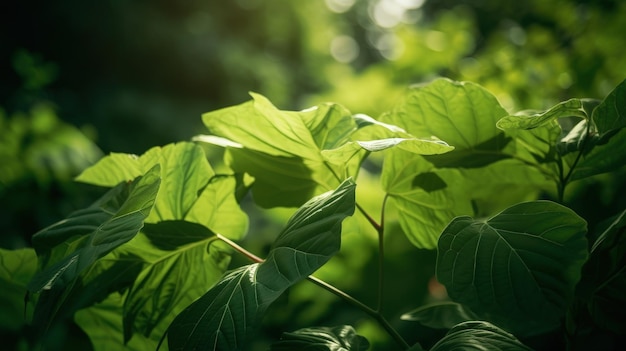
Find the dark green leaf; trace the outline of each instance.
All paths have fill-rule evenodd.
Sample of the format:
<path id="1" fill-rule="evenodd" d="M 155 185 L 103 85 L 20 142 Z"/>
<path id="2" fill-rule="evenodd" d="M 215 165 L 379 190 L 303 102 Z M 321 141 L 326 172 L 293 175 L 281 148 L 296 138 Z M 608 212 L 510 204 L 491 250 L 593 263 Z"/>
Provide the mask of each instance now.
<path id="1" fill-rule="evenodd" d="M 33 236 L 33 243 L 43 262 L 43 270 L 37 273 L 29 285 L 29 291 L 38 292 L 56 287 L 62 287 L 75 280 L 79 274 L 97 260 L 133 238 L 142 227 L 152 208 L 160 185 L 160 166 L 155 166 L 144 175 L 129 184 L 123 183 L 114 188 L 106 194 L 89 208 L 75 212 L 66 219 L 40 231 Z M 57 245 L 65 241 L 66 245 Z"/>
<path id="2" fill-rule="evenodd" d="M 450 297 L 495 322 L 520 333 L 541 332 L 558 325 L 573 297 L 574 288 L 580 277 L 580 270 L 587 257 L 586 222 L 567 207 L 548 201 L 535 201 L 518 204 L 485 221 L 475 220 L 469 217 L 457 217 L 446 227 L 439 240 L 437 263 L 437 277 L 446 287 Z"/>
<path id="3" fill-rule="evenodd" d="M 485 350 L 496 351 L 530 351 L 532 350 L 523 344 L 512 335 L 489 323 L 480 321 L 472 321 L 459 324 L 448 332 L 445 337 L 432 347 L 430 351 L 467 350 L 474 350 L 481 351 Z"/>
<path id="4" fill-rule="evenodd" d="M 504 130 L 513 129 L 532 129 L 543 125 L 559 118 L 572 117 L 589 118 L 584 107 L 584 100 L 575 98 L 561 102 L 547 110 L 542 112 L 528 111 L 522 111 L 515 115 L 511 115 L 504 117 L 497 122 L 497 127 Z"/>
<path id="5" fill-rule="evenodd" d="M 264 262 L 245 266 L 230 272 L 213 288 L 177 316 L 168 329 L 168 341 L 171 350 L 203 349 L 214 350 L 237 350 L 242 348 L 248 333 L 253 330 L 267 308 L 285 289 L 308 276 L 325 263 L 340 247 L 341 221 L 354 212 L 354 198 L 355 186 L 353 181 L 347 180 L 334 191 L 326 193 L 312 199 L 301 207 L 292 217 L 275 242 L 268 257 Z"/>
<path id="6" fill-rule="evenodd" d="M 404 314 L 401 317 L 402 320 L 410 321 L 414 321 L 431 328 L 440 329 L 449 329 L 460 323 L 479 319 L 476 314 L 464 306 L 460 304 L 452 302 L 443 302 L 423 306 L 412 311 Z"/>
<path id="7" fill-rule="evenodd" d="M 27 248 L 16 250 L 7 250 L 0 248 L 0 286 L 2 286 L 2 294 L 0 294 L 0 330 L 17 330 L 26 323 L 25 314 L 24 297 L 27 292 L 26 286 L 36 272 L 37 266 L 37 261 L 35 251 L 31 248 Z"/>
<path id="8" fill-rule="evenodd" d="M 300 329 L 296 331 L 283 333 L 280 341 L 273 343 L 270 347 L 270 351 L 291 351 L 295 350 L 306 351 L 364 351 L 369 349 L 369 345 L 368 340 L 357 334 L 353 327 L 346 325 L 331 328 L 325 327 L 316 327 Z"/>
<path id="9" fill-rule="evenodd" d="M 626 210 L 600 224 L 600 234 L 593 245 L 590 257 L 583 268 L 583 272 L 581 280 L 577 287 L 577 295 L 585 304 L 594 323 L 604 329 L 609 330 L 620 335 L 626 334 L 626 323 L 623 317 L 623 312 L 626 307 L 626 297 L 624 293 L 626 286 L 626 231 Z"/>

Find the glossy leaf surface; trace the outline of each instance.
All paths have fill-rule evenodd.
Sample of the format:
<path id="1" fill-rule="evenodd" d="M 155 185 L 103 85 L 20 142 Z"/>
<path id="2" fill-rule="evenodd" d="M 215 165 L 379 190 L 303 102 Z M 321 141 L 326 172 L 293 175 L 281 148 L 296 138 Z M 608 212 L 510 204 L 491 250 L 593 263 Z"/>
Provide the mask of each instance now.
<path id="1" fill-rule="evenodd" d="M 439 329 L 450 329 L 460 323 L 479 319 L 477 315 L 463 305 L 453 302 L 442 302 L 422 306 L 401 316 L 401 320 L 418 322 L 422 325 L 432 328 Z"/>
<path id="2" fill-rule="evenodd" d="M 461 323 L 450 330 L 445 337 L 432 347 L 429 351 L 466 350 L 475 350 L 480 351 L 484 350 L 503 351 L 530 351 L 533 350 L 523 344 L 512 335 L 493 325 L 486 322 L 475 321 Z"/>
<path id="3" fill-rule="evenodd" d="M 318 351 L 365 351 L 369 349 L 369 343 L 364 337 L 357 335 L 355 330 L 351 326 L 345 325 L 331 328 L 325 327 L 304 328 L 293 332 L 286 332 L 282 334 L 280 341 L 273 343 L 270 347 L 270 351 L 290 351 L 295 350 Z"/>
<path id="4" fill-rule="evenodd" d="M 168 329 L 168 341 L 171 350 L 203 349 L 214 350 L 234 350 L 241 349 L 249 332 L 254 329 L 266 309 L 285 289 L 314 272 L 339 250 L 342 219 L 354 212 L 354 196 L 355 186 L 353 181 L 347 180 L 334 191 L 326 193 L 312 199 L 300 208 L 291 218 L 275 242 L 268 257 L 264 262 L 241 267 L 229 273 L 213 288 L 177 316 Z"/>
<path id="5" fill-rule="evenodd" d="M 457 217 L 446 227 L 439 240 L 437 263 L 437 279 L 446 286 L 449 296 L 498 324 L 514 330 L 526 332 L 538 332 L 549 329 L 558 324 L 573 297 L 574 288 L 580 277 L 581 266 L 587 258 L 586 222 L 569 209 L 550 201 L 537 201 L 518 204 L 509 208 L 485 221 L 475 220 L 469 217 Z"/>

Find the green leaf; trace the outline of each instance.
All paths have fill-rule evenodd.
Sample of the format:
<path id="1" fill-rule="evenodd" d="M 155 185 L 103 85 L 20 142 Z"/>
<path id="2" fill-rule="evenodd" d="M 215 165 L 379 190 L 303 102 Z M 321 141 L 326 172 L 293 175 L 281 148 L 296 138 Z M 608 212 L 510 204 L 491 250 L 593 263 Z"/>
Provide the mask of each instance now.
<path id="1" fill-rule="evenodd" d="M 530 351 L 532 350 L 523 344 L 512 335 L 489 323 L 480 321 L 463 322 L 449 331 L 446 336 L 433 346 L 430 351 L 465 350 L 476 350 L 480 351 L 484 350 L 503 351 Z"/>
<path id="2" fill-rule="evenodd" d="M 581 281 L 577 286 L 577 296 L 584 302 L 593 322 L 603 330 L 609 330 L 619 335 L 626 333 L 626 323 L 623 317 L 623 312 L 626 307 L 626 298 L 624 294 L 626 287 L 626 232 L 626 209 L 617 215 L 600 224 L 599 229 L 600 234 L 594 243 L 589 259 L 583 268 Z"/>
<path id="3" fill-rule="evenodd" d="M 495 126 L 496 121 L 508 114 L 499 104 L 494 96 L 476 84 L 439 79 L 428 84 L 412 87 L 394 109 L 381 117 L 384 122 L 403 127 L 409 133 L 418 137 L 435 135 L 456 148 L 452 151 L 439 155 L 423 156 L 410 153 L 397 147 L 387 151 L 383 165 L 382 184 L 388 195 L 386 213 L 396 210 L 403 233 L 419 248 L 433 249 L 442 230 L 452 218 L 462 215 L 486 215 L 517 202 L 532 199 L 535 193 L 548 186 L 553 186 L 539 168 L 528 167 L 528 161 L 516 156 L 519 146 Z"/>
<path id="4" fill-rule="evenodd" d="M 99 200 L 88 208 L 74 212 L 66 219 L 42 230 L 33 236 L 33 244 L 38 253 L 43 264 L 43 269 L 37 273 L 29 285 L 29 291 L 38 292 L 56 287 L 63 287 L 77 278 L 79 274 L 97 260 L 121 245 L 131 240 L 141 229 L 153 206 L 160 184 L 160 166 L 154 166 L 145 175 L 138 178 L 130 184 L 123 183 L 112 189 Z"/>
<path id="5" fill-rule="evenodd" d="M 573 98 L 566 101 L 561 102 L 547 110 L 542 112 L 528 111 L 522 111 L 514 115 L 511 115 L 504 117 L 497 122 L 497 127 L 504 130 L 511 129 L 532 129 L 543 125 L 555 119 L 567 117 L 573 117 L 588 118 L 584 105 L 584 100 L 582 99 Z"/>
<path id="6" fill-rule="evenodd" d="M 124 341 L 122 320 L 120 317 L 122 313 L 123 297 L 119 294 L 112 294 L 102 302 L 90 307 L 79 310 L 74 317 L 75 322 L 83 329 L 90 339 L 93 345 L 94 351 L 115 351 L 119 350 L 138 351 L 154 351 L 158 344 L 160 336 L 148 338 L 141 335 L 136 335 L 133 339 L 128 342 Z"/>
<path id="7" fill-rule="evenodd" d="M 597 134 L 591 135 L 586 142 L 582 157 L 571 175 L 571 180 L 575 180 L 615 170 L 626 164 L 626 133 L 626 91 L 626 80 L 620 83 L 600 104 L 593 112 L 592 116 L 593 126 L 592 132 Z"/>
<path id="8" fill-rule="evenodd" d="M 37 270 L 37 261 L 35 251 L 31 248 L 26 248 L 15 250 L 7 250 L 0 248 L 0 284 L 2 287 L 2 293 L 0 296 L 0 330 L 7 330 L 16 331 L 28 321 L 25 320 L 24 297 L 27 292 L 26 286 Z"/>
<path id="9" fill-rule="evenodd" d="M 414 321 L 431 328 L 440 329 L 450 329 L 460 323 L 479 319 L 477 315 L 466 307 L 460 304 L 453 302 L 442 302 L 440 303 L 430 304 L 418 308 L 401 316 L 401 320 Z"/>
<path id="10" fill-rule="evenodd" d="M 125 299 L 123 312 L 124 330 L 124 341 L 126 342 L 138 334 L 148 337 L 162 335 L 175 316 L 217 282 L 227 268 L 230 261 L 230 250 L 220 242 L 216 242 L 216 236 L 204 226 L 194 223 L 182 221 L 165 221 L 155 224 L 146 224 L 142 235 L 119 252 L 132 252 L 141 256 L 145 262 L 143 268 L 130 289 Z M 158 250 L 150 247 L 155 246 Z"/>
<path id="11" fill-rule="evenodd" d="M 330 259 L 340 248 L 341 223 L 345 217 L 353 214 L 355 186 L 353 180 L 347 180 L 334 191 L 317 196 L 302 206 L 291 218 L 275 242 L 265 262 L 241 267 L 227 274 L 218 284 L 197 300 L 175 318 L 168 330 L 168 342 L 172 350 L 200 349 L 221 350 L 234 350 L 241 349 L 246 337 L 259 321 L 267 307 L 290 286 L 308 276 Z"/>
<path id="12" fill-rule="evenodd" d="M 292 332 L 286 332 L 282 334 L 281 340 L 274 343 L 270 346 L 270 351 L 290 351 L 295 350 L 318 351 L 364 351 L 369 349 L 369 343 L 366 338 L 357 334 L 353 327 L 346 325 L 331 328 L 327 327 L 319 327 L 305 328 Z"/>
<path id="13" fill-rule="evenodd" d="M 356 176 L 365 151 L 349 161 L 340 165 L 328 163 L 322 155 L 322 150 L 334 149 L 350 141 L 350 136 L 357 128 L 356 122 L 345 108 L 335 104 L 325 104 L 302 111 L 283 111 L 276 108 L 265 98 L 257 94 L 252 94 L 253 100 L 243 104 L 204 114 L 203 121 L 212 134 L 235 143 L 236 147 L 228 147 L 226 162 L 235 172 L 251 174 L 256 180 L 252 188 L 255 201 L 263 207 L 286 206 L 299 206 L 313 196 L 335 188 L 345 177 Z M 217 145 L 226 145 L 223 140 Z"/>
<path id="14" fill-rule="evenodd" d="M 574 288 L 580 277 L 581 268 L 587 257 L 586 222 L 570 209 L 550 201 L 534 201 L 515 205 L 484 221 L 476 220 L 466 216 L 456 218 L 446 227 L 439 240 L 436 272 L 440 282 L 446 286 L 449 295 L 452 299 L 465 305 L 498 324 L 521 333 L 538 333 L 557 326 L 573 297 Z"/>

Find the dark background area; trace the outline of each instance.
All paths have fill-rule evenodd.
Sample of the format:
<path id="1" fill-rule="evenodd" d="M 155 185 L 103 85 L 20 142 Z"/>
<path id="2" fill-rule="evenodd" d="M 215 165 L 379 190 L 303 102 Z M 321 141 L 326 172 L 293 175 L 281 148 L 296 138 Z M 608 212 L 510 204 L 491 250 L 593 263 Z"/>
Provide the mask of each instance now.
<path id="1" fill-rule="evenodd" d="M 40 1 L 23 0 L 0 4 L 0 230 L 0 248 L 13 249 L 29 246 L 32 233 L 91 203 L 103 190 L 72 182 L 73 177 L 108 152 L 143 153 L 149 148 L 183 140 L 205 132 L 200 114 L 249 100 L 249 90 L 264 94 L 280 109 L 301 109 L 327 100 L 346 105 L 353 113 L 366 113 L 376 117 L 390 107 L 405 87 L 441 76 L 479 83 L 495 94 L 507 110 L 543 109 L 570 97 L 602 98 L 626 77 L 626 2 L 615 0 L 500 1 L 492 0 L 362 0 L 290 1 L 282 0 L 184 1 L 162 0 Z M 330 295 L 312 303 L 306 288 L 297 288 L 270 310 L 264 333 L 275 338 L 289 325 L 289 329 L 314 323 L 330 325 L 353 317 L 374 342 L 385 339 L 368 320 Z M 430 298 L 429 282 L 433 271 L 433 252 L 416 252 L 403 237 L 388 245 L 390 296 L 407 296 L 407 302 L 397 298 L 386 302 L 391 318 L 418 306 L 405 304 Z M 617 205 L 624 190 L 624 180 L 611 178 L 575 187 L 570 200 L 573 209 L 591 214 L 590 223 L 606 216 L 606 209 Z M 358 257 L 343 257 L 348 268 L 337 268 L 337 275 L 351 275 L 350 269 L 359 270 L 359 277 L 344 283 L 357 297 L 370 302 L 375 294 L 367 288 L 367 279 L 376 275 L 375 247 L 370 239 L 353 240 Z M 278 214 L 274 224 L 259 216 L 251 219 L 258 231 L 248 244 L 263 248 L 286 217 Z M 439 338 L 430 330 L 415 330 L 415 338 Z M 399 272 L 415 269 L 417 278 L 407 282 Z"/>

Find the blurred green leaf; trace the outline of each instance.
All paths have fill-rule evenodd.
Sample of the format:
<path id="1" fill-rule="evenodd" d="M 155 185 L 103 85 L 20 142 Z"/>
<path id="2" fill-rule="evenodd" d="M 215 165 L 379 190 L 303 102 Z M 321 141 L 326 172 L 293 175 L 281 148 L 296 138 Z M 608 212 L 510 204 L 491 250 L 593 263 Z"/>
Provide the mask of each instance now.
<path id="1" fill-rule="evenodd" d="M 414 310 L 406 313 L 401 316 L 401 320 L 414 321 L 431 328 L 440 329 L 450 329 L 460 323 L 479 319 L 477 315 L 463 305 L 453 302 L 443 302 L 439 303 L 425 305 Z"/>
<path id="2" fill-rule="evenodd" d="M 346 216 L 350 216 L 354 211 L 355 183 L 351 180 L 346 180 L 334 191 L 317 196 L 302 206 L 291 218 L 273 245 L 268 257 L 264 262 L 241 267 L 229 273 L 214 287 L 176 317 L 167 331 L 169 345 L 172 350 L 203 348 L 226 350 L 237 350 L 243 347 L 246 336 L 258 323 L 266 308 L 291 285 L 307 277 L 331 258 L 340 248 L 341 223 Z"/>
<path id="3" fill-rule="evenodd" d="M 346 325 L 331 328 L 327 327 L 316 327 L 300 329 L 296 331 L 283 333 L 280 340 L 270 345 L 270 351 L 290 351 L 295 350 L 318 351 L 364 351 L 369 349 L 369 342 L 363 337 L 357 334 L 353 327 Z"/>
<path id="4" fill-rule="evenodd" d="M 153 207 L 160 183 L 160 166 L 154 166 L 145 174 L 129 184 L 123 183 L 112 189 L 93 205 L 85 209 L 74 212 L 66 219 L 42 230 L 33 236 L 33 244 L 39 255 L 42 263 L 42 270 L 37 273 L 29 284 L 29 291 L 38 292 L 56 287 L 61 288 L 77 278 L 79 274 L 97 260 L 121 245 L 129 241 L 138 233 Z"/>
<path id="5" fill-rule="evenodd" d="M 26 314 L 24 302 L 24 297 L 27 292 L 27 285 L 34 275 L 37 269 L 37 261 L 35 251 L 31 248 L 26 248 L 15 250 L 7 250 L 0 248 L 0 284 L 3 288 L 0 297 L 0 329 L 7 330 L 16 331 L 28 321 L 25 318 Z"/>
<path id="6" fill-rule="evenodd" d="M 530 351 L 533 350 L 523 344 L 511 334 L 489 323 L 480 321 L 471 321 L 462 323 L 453 328 L 447 333 L 445 337 L 435 344 L 429 351 L 465 350 L 475 350 L 512 351 Z"/>
<path id="7" fill-rule="evenodd" d="M 437 262 L 437 279 L 446 286 L 449 296 L 491 321 L 522 334 L 543 332 L 558 325 L 573 297 L 574 288 L 580 277 L 580 270 L 587 257 L 586 222 L 567 207 L 548 201 L 534 201 L 515 205 L 484 221 L 476 220 L 466 216 L 456 218 L 446 227 L 439 240 Z"/>

